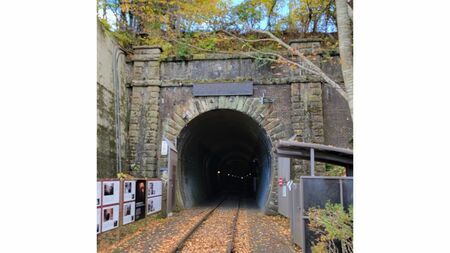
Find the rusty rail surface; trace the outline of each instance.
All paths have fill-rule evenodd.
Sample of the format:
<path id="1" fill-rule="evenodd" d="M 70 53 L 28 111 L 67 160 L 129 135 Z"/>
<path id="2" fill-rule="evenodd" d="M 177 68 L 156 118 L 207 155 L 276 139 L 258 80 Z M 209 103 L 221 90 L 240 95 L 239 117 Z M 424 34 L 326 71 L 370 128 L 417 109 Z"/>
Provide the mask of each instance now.
<path id="1" fill-rule="evenodd" d="M 229 253 L 234 252 L 234 242 L 236 230 L 237 222 L 240 209 L 240 197 L 238 200 L 238 204 L 235 216 L 233 222 L 231 230 L 232 229 L 231 239 L 229 243 L 227 248 L 226 253 Z"/>

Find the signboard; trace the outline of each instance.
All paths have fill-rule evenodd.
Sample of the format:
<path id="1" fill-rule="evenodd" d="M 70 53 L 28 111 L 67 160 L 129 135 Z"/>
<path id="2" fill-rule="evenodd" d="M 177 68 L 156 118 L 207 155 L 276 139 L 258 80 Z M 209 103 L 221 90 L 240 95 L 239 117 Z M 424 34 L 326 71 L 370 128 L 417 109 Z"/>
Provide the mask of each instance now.
<path id="1" fill-rule="evenodd" d="M 118 204 L 119 203 L 120 183 L 119 181 L 104 181 L 102 182 L 103 188 L 102 205 Z"/>
<path id="2" fill-rule="evenodd" d="M 145 211 L 146 209 L 145 203 L 146 199 L 146 180 L 137 180 L 136 183 L 136 193 L 135 212 L 135 220 L 138 220 L 144 218 L 146 213 Z"/>
<path id="3" fill-rule="evenodd" d="M 118 227 L 119 225 L 119 205 L 114 205 L 112 206 L 104 207 L 103 206 L 101 216 L 102 214 L 102 232 L 104 232 Z"/>
<path id="4" fill-rule="evenodd" d="M 101 228 L 101 208 L 97 208 L 97 234 L 98 234 L 102 231 L 100 230 Z"/>
<path id="5" fill-rule="evenodd" d="M 135 199 L 136 185 L 136 181 L 124 181 L 124 196 L 123 200 L 124 202 L 136 200 Z"/>
<path id="6" fill-rule="evenodd" d="M 238 95 L 245 95 L 249 96 L 253 95 L 253 82 L 245 82 L 241 83 L 220 83 L 198 84 L 193 84 L 193 97 L 202 96 L 215 96 Z"/>
<path id="7" fill-rule="evenodd" d="M 162 182 L 160 181 L 147 181 L 147 197 L 151 197 L 158 196 L 162 194 Z"/>
<path id="8" fill-rule="evenodd" d="M 147 203 L 147 215 L 161 211 L 161 196 L 156 197 L 148 198 Z"/>
<path id="9" fill-rule="evenodd" d="M 168 168 L 166 167 L 162 168 L 160 168 L 160 174 L 162 179 L 164 180 L 168 180 L 169 176 L 168 172 Z"/>
<path id="10" fill-rule="evenodd" d="M 163 140 L 162 143 L 161 150 L 161 154 L 162 156 L 166 156 L 168 153 L 168 145 L 167 141 Z"/>
<path id="11" fill-rule="evenodd" d="M 293 180 L 289 180 L 287 184 L 287 186 L 289 190 L 290 191 L 291 191 L 292 183 L 293 185 Z"/>
<path id="12" fill-rule="evenodd" d="M 123 204 L 123 223 L 124 225 L 132 222 L 135 220 L 135 202 L 129 202 Z"/>
<path id="13" fill-rule="evenodd" d="M 101 191 L 101 187 L 102 183 L 101 182 L 97 182 L 97 207 L 101 206 L 101 195 L 102 195 Z"/>

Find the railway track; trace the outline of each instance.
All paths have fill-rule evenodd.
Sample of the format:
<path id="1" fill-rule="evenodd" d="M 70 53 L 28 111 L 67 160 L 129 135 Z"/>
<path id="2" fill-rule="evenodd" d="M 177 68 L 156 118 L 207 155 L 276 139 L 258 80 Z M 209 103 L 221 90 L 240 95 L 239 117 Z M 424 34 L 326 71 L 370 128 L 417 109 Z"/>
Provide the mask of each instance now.
<path id="1" fill-rule="evenodd" d="M 240 197 L 233 196 L 224 199 L 216 206 L 209 211 L 203 218 L 198 221 L 190 230 L 178 243 L 176 247 L 172 252 L 226 252 L 228 253 L 233 252 L 236 227 L 240 206 Z"/>

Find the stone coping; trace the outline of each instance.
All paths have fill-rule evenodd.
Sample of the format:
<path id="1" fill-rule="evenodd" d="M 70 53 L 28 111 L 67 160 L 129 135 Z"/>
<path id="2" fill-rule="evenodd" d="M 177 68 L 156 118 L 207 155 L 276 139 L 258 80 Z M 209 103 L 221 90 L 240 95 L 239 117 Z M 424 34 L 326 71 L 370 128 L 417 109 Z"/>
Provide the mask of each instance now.
<path id="1" fill-rule="evenodd" d="M 305 38 L 301 39 L 298 39 L 292 40 L 287 43 L 290 45 L 296 43 L 303 43 L 318 42 L 322 42 L 323 40 L 324 39 L 316 38 Z"/>
<path id="2" fill-rule="evenodd" d="M 161 62 L 166 62 L 187 61 L 191 61 L 212 60 L 220 60 L 243 59 L 255 59 L 250 55 L 257 53 L 249 53 L 249 55 L 245 55 L 238 53 L 223 54 L 223 53 L 209 53 L 205 54 L 194 54 L 191 56 L 186 58 L 182 58 L 174 56 L 168 56 L 159 58 Z M 321 49 L 316 49 L 315 51 L 317 55 L 339 56 L 339 52 L 337 50 Z M 289 57 L 290 53 L 287 51 L 280 51 L 279 54 L 285 57 Z M 307 55 L 312 55 L 311 51 L 304 54 Z"/>
<path id="3" fill-rule="evenodd" d="M 163 50 L 161 46 L 157 45 L 142 45 L 140 46 L 133 46 L 133 49 L 159 49 L 162 53 L 163 51 Z"/>

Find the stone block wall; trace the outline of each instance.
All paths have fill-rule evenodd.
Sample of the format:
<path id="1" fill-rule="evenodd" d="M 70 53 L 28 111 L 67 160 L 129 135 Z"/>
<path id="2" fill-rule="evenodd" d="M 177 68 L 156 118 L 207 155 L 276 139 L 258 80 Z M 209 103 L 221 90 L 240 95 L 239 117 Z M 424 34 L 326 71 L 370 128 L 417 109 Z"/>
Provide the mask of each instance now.
<path id="1" fill-rule="evenodd" d="M 134 55 L 132 56 L 133 66 L 131 104 L 131 108 L 129 128 L 130 152 L 130 162 L 135 165 L 136 170 L 133 170 L 133 175 L 141 177 L 157 177 L 157 155 L 159 139 L 158 135 L 159 123 L 159 112 L 160 82 L 159 57 L 161 50 L 159 47 L 145 46 L 134 47 Z"/>
<path id="2" fill-rule="evenodd" d="M 297 141 L 318 143 L 323 144 L 325 139 L 324 138 L 323 104 L 322 103 L 322 88 L 321 83 L 291 83 L 291 119 L 293 131 L 296 136 Z M 310 164 L 308 161 L 293 159 L 291 173 L 291 178 L 297 179 L 302 175 L 310 175 Z M 324 164 L 316 163 L 315 170 L 315 175 L 320 175 L 325 169 Z"/>

